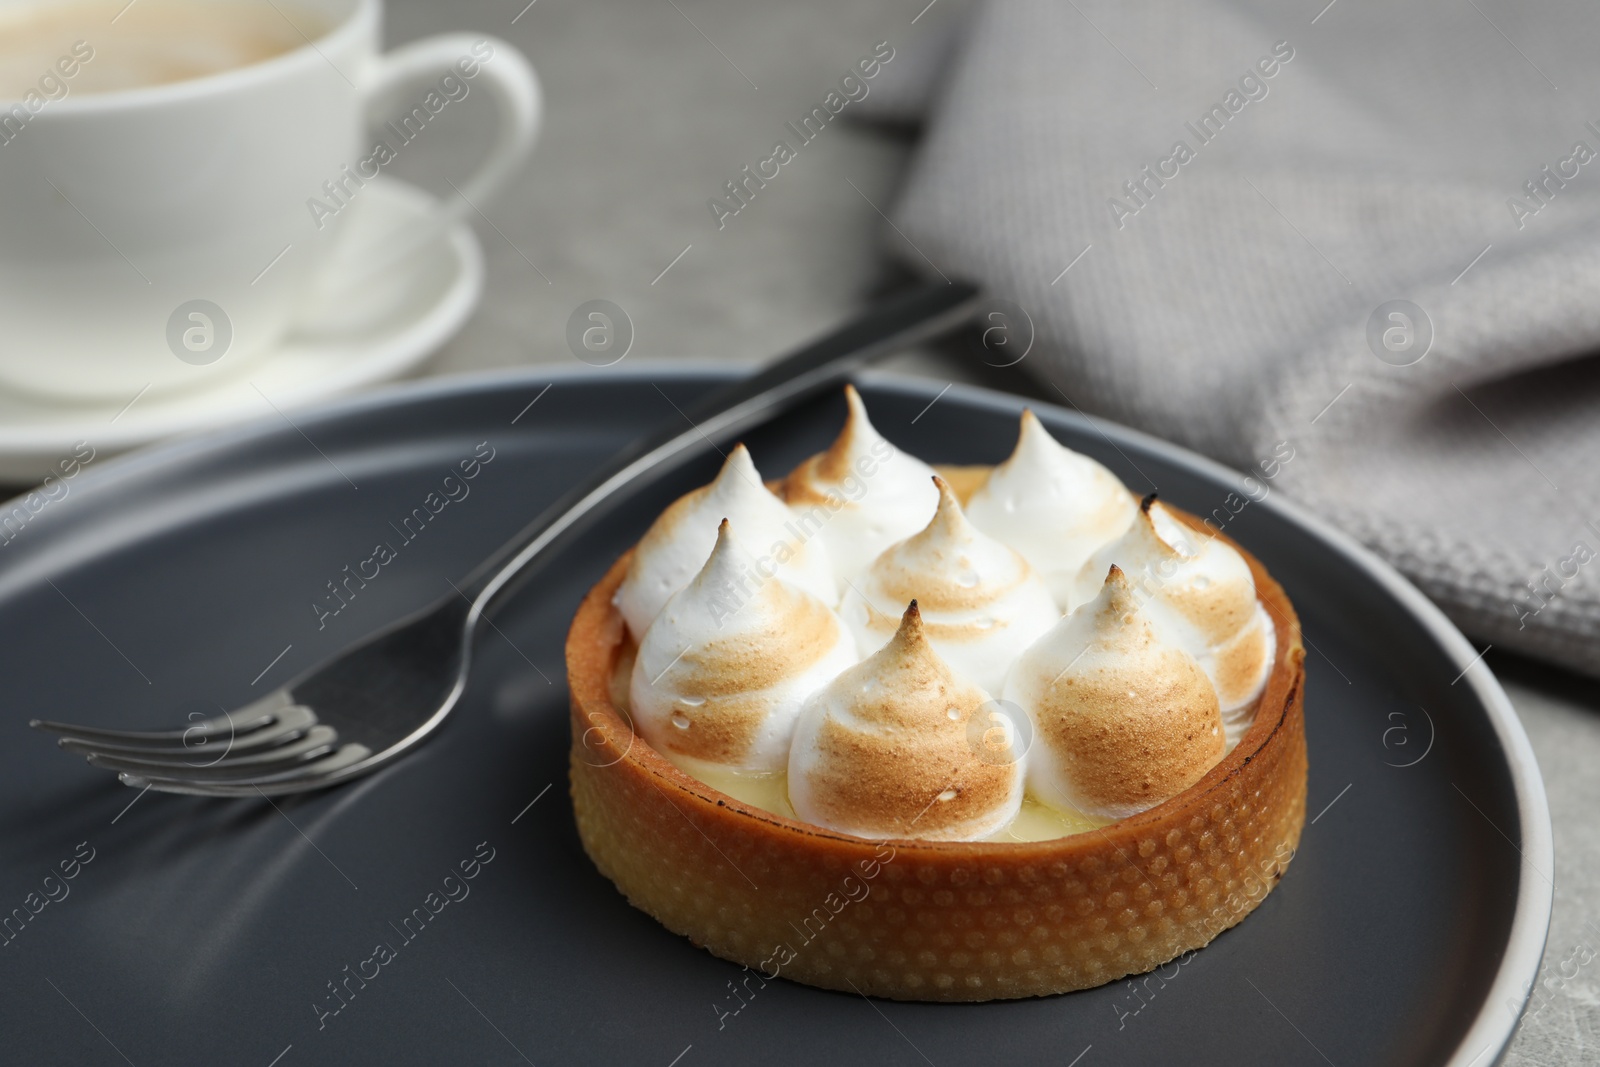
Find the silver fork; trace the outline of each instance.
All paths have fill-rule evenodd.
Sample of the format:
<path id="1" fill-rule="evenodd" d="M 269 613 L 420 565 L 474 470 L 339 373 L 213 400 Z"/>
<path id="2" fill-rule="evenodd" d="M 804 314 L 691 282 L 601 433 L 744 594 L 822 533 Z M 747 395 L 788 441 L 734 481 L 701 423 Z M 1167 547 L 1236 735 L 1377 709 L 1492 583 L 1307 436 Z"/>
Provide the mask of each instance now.
<path id="1" fill-rule="evenodd" d="M 684 413 L 687 429 L 674 424 L 626 449 L 589 481 L 568 492 L 474 570 L 449 596 L 369 637 L 264 698 L 222 715 L 168 731 L 120 731 L 33 720 L 31 726 L 60 735 L 59 746 L 115 773 L 128 786 L 178 793 L 221 796 L 274 795 L 315 790 L 367 774 L 407 753 L 435 731 L 452 712 L 466 686 L 476 629 L 526 580 L 607 511 L 606 507 L 647 474 L 673 468 L 715 442 L 747 431 L 782 410 L 843 382 L 853 371 L 889 353 L 932 338 L 969 320 L 978 306 L 980 291 L 964 283 L 929 285 L 882 304 L 808 346 L 723 389 Z"/>

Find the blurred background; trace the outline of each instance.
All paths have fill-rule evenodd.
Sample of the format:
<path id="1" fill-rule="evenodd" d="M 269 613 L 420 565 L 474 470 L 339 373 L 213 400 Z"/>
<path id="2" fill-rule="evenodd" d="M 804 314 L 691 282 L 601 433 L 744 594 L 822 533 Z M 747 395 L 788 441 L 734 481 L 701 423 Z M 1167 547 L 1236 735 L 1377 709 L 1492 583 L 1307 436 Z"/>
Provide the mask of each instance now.
<path id="1" fill-rule="evenodd" d="M 442 4 L 391 2 L 388 36 L 392 44 L 466 25 L 503 36 L 528 53 L 544 84 L 547 106 L 544 129 L 531 160 L 484 218 L 474 219 L 490 266 L 483 306 L 423 370 L 429 375 L 529 363 L 573 364 L 564 329 L 576 306 L 595 297 L 612 300 L 628 314 L 636 333 L 628 361 L 661 359 L 757 362 L 774 356 L 843 320 L 869 295 L 905 281 L 906 270 L 885 252 L 886 218 L 917 136 L 911 125 L 835 121 L 721 230 L 707 205 L 745 165 L 755 166 L 779 139 L 797 141 L 784 127 L 822 104 L 824 95 L 882 40 L 900 49 L 915 39 L 938 41 L 959 14 L 958 5 L 941 0 L 913 25 L 904 5 L 824 3 L 753 8 L 736 4 L 631 3 L 563 6 L 540 0 L 521 13 L 493 3 Z M 480 96 L 439 130 L 442 146 L 398 161 L 394 174 L 439 191 L 488 140 L 493 105 Z M 958 343 L 947 352 L 909 354 L 886 366 L 961 381 L 992 380 L 986 365 Z M 1025 375 L 994 377 L 1015 391 L 1038 389 Z"/>

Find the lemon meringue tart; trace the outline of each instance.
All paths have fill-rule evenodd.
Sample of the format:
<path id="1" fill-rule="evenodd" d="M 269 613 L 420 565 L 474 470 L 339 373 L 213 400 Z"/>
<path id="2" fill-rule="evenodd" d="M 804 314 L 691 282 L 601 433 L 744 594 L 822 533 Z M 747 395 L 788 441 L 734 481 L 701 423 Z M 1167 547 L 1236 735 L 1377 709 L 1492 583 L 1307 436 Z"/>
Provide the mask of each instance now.
<path id="1" fill-rule="evenodd" d="M 708 951 L 771 977 L 901 1000 L 980 1001 L 1070 992 L 1150 970 L 1204 945 L 1249 914 L 1281 878 L 1298 844 L 1305 809 L 1304 658 L 1299 622 L 1284 591 L 1242 547 L 1178 508 L 1134 496 L 1103 466 L 1060 445 L 1029 411 L 1023 414 L 1015 453 L 999 467 L 932 467 L 898 450 L 872 426 L 859 396 L 847 389 L 848 421 L 834 445 L 778 481 L 763 482 L 744 447 L 733 449 L 716 480 L 674 502 L 579 605 L 566 646 L 572 713 L 571 788 L 579 836 L 593 863 L 638 907 Z"/>

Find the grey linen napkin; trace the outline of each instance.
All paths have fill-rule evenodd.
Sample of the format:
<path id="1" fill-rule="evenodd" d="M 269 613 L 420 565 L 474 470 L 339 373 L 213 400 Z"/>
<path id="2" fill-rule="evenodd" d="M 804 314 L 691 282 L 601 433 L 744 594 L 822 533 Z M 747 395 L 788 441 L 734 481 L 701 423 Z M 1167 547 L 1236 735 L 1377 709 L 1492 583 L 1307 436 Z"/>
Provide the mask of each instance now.
<path id="1" fill-rule="evenodd" d="M 979 279 L 1029 313 L 1038 337 L 1023 365 L 1073 404 L 1212 454 L 1311 507 L 1391 560 L 1478 640 L 1600 675 L 1600 419 L 1600 96 L 1600 6 L 1567 1 L 1528 9 L 1500 0 L 1335 1 L 1293 5 L 1205 0 L 991 0 L 950 26 L 950 39 L 926 29 L 906 45 L 931 59 L 892 67 L 863 110 L 901 121 L 921 109 L 925 131 L 885 240 L 920 271 Z"/>

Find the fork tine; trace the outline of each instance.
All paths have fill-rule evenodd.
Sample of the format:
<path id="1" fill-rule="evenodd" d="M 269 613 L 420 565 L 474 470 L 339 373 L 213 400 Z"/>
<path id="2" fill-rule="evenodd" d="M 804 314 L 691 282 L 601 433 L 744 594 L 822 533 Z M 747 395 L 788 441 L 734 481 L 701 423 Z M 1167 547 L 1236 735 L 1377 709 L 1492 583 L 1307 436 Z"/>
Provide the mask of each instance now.
<path id="1" fill-rule="evenodd" d="M 212 781 L 199 780 L 186 773 L 182 778 L 125 772 L 119 775 L 120 781 L 133 788 L 146 788 L 178 794 L 220 796 L 247 796 L 270 795 L 321 788 L 327 776 L 367 759 L 372 753 L 367 746 L 357 743 L 346 743 L 333 753 L 296 766 L 288 772 L 265 773 L 258 776 Z"/>
<path id="2" fill-rule="evenodd" d="M 266 727 L 296 706 L 287 689 L 279 689 L 257 701 L 222 715 L 199 721 L 186 728 L 155 731 L 128 731 L 78 726 L 74 724 L 34 719 L 29 722 L 31 727 L 78 740 L 126 746 L 148 745 L 169 748 L 173 742 L 183 745 L 221 736 L 236 736 Z"/>
<path id="3" fill-rule="evenodd" d="M 93 749 L 73 743 L 69 750 L 83 754 L 91 764 L 110 770 L 161 775 L 180 773 L 185 776 L 227 771 L 265 773 L 280 763 L 285 770 L 293 763 L 324 754 L 338 743 L 337 731 L 325 725 L 317 725 L 300 737 L 285 744 L 241 755 L 231 751 L 206 762 L 164 755 L 127 755 Z M 69 743 L 63 740 L 62 747 L 67 748 Z"/>
<path id="4" fill-rule="evenodd" d="M 162 732 L 160 737 L 150 734 L 134 734 L 108 729 L 91 730 L 78 728 L 54 729 L 54 733 L 62 733 L 55 742 L 70 752 L 123 752 L 141 755 L 198 755 L 210 747 L 226 747 L 232 752 L 255 749 L 307 731 L 317 724 L 317 714 L 301 703 L 271 713 L 265 720 L 251 720 L 251 728 L 236 734 L 218 733 L 191 733 L 177 729 Z"/>

